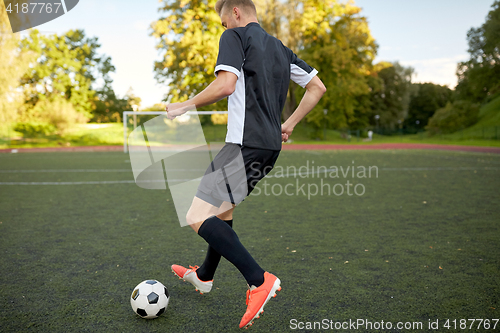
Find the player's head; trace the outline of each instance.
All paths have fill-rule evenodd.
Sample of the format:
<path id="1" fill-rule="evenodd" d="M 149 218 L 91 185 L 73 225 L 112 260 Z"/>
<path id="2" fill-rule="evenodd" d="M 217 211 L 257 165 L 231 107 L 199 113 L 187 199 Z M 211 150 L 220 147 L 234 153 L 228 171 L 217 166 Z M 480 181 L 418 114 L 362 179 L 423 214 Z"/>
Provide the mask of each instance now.
<path id="1" fill-rule="evenodd" d="M 215 9 L 221 19 L 221 22 L 224 27 L 229 29 L 244 26 L 251 21 L 257 21 L 257 14 L 255 5 L 252 0 L 218 0 L 215 5 Z"/>

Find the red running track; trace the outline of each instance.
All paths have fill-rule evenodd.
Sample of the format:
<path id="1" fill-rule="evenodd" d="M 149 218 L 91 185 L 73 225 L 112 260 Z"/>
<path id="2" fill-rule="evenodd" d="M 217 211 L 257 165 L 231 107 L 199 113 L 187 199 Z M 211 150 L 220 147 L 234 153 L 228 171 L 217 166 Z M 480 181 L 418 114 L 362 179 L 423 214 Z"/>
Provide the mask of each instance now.
<path id="1" fill-rule="evenodd" d="M 377 150 L 390 149 L 420 149 L 443 150 L 490 153 L 495 153 L 500 154 L 500 147 L 469 146 L 455 145 L 426 144 L 414 143 L 380 143 L 378 144 L 366 144 L 360 145 L 338 144 L 287 144 L 283 145 L 283 150 L 368 150 L 373 149 Z"/>

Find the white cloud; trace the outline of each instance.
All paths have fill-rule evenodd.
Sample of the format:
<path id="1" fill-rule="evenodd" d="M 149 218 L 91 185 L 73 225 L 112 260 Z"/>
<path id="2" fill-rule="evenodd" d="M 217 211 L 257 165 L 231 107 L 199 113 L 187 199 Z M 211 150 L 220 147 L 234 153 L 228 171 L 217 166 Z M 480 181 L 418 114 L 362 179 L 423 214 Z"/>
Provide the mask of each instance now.
<path id="1" fill-rule="evenodd" d="M 399 46 L 391 46 L 381 45 L 379 49 L 379 50 L 384 51 L 400 51 L 402 48 Z"/>
<path id="2" fill-rule="evenodd" d="M 415 82 L 431 82 L 436 84 L 445 85 L 451 88 L 455 87 L 457 83 L 456 70 L 458 62 L 464 61 L 468 59 L 468 55 L 464 54 L 451 57 L 428 59 L 419 60 L 401 61 L 400 64 L 404 66 L 410 66 L 414 68 L 416 74 L 412 81 Z"/>

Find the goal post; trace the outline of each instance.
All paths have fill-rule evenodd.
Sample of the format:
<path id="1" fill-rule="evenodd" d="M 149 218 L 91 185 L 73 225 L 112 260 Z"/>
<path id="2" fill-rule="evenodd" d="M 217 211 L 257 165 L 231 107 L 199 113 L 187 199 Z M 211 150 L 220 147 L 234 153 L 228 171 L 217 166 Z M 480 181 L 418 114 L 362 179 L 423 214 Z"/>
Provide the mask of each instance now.
<path id="1" fill-rule="evenodd" d="M 137 116 L 166 115 L 166 111 L 123 111 L 123 122 L 124 144 L 124 153 L 128 153 L 128 122 L 130 116 L 134 119 L 133 124 L 134 130 L 137 126 Z M 228 114 L 228 111 L 189 111 L 184 114 L 189 115 L 197 115 L 210 116 L 216 114 Z"/>

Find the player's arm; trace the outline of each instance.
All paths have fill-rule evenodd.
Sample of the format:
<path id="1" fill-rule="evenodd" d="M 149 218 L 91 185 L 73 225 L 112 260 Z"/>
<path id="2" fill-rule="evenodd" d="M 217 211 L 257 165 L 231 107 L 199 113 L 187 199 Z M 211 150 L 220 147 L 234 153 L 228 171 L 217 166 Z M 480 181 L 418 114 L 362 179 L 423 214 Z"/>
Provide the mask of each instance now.
<path id="1" fill-rule="evenodd" d="M 282 125 L 282 139 L 285 143 L 288 139 L 288 138 L 292 133 L 295 126 L 314 108 L 321 98 L 326 91 L 326 88 L 321 80 L 315 75 L 305 87 L 307 92 L 304 95 L 297 108 L 289 118 Z"/>
<path id="2" fill-rule="evenodd" d="M 166 108 L 168 118 L 173 119 L 177 116 L 181 115 L 195 107 L 198 108 L 215 103 L 233 93 L 235 89 L 238 77 L 234 73 L 222 70 L 217 72 L 217 77 L 208 87 L 192 98 L 184 102 L 168 104 Z"/>

